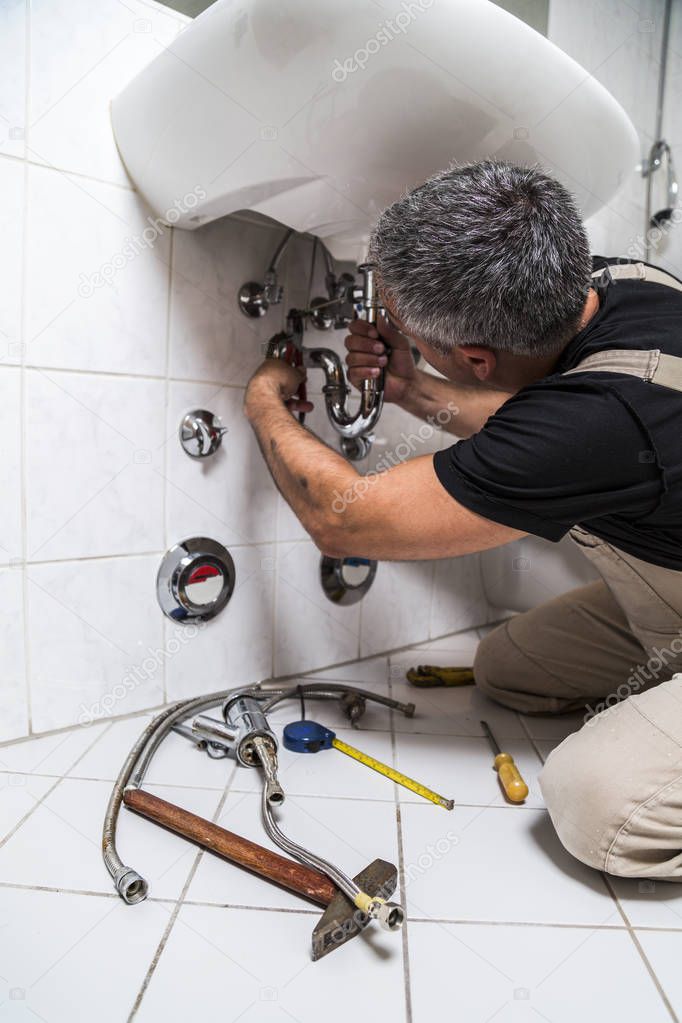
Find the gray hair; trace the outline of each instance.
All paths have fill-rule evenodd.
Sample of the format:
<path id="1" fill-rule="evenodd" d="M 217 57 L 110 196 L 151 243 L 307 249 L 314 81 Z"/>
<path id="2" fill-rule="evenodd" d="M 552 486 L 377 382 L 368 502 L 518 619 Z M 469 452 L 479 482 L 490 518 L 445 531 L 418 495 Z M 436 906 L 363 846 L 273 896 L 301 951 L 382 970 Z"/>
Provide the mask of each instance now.
<path id="1" fill-rule="evenodd" d="M 504 162 L 486 161 L 441 171 L 384 210 L 371 237 L 370 258 L 377 266 L 379 283 L 389 298 L 394 311 L 408 330 L 444 355 L 460 344 L 479 344 L 518 355 L 543 356 L 560 350 L 575 332 L 590 287 L 591 257 L 584 226 L 571 194 L 557 181 L 536 168 L 517 167 Z"/>

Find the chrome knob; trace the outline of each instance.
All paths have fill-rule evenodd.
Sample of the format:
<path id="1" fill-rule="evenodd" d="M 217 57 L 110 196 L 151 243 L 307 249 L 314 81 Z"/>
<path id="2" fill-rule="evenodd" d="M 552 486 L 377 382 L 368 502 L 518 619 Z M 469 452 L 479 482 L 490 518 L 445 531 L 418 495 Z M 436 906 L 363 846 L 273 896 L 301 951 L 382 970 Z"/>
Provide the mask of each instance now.
<path id="1" fill-rule="evenodd" d="M 208 410 L 199 409 L 188 412 L 182 419 L 179 429 L 179 437 L 182 448 L 190 457 L 198 459 L 208 457 L 214 454 L 221 445 L 223 434 L 227 433 L 227 428 L 223 427 L 218 417 Z"/>
<path id="2" fill-rule="evenodd" d="M 184 622 L 191 620 L 205 621 L 215 617 L 225 606 L 231 597 L 234 590 L 236 577 L 233 559 L 225 547 L 216 541 L 205 537 L 188 538 L 174 546 L 164 555 L 157 576 L 157 597 L 163 613 L 175 621 Z"/>

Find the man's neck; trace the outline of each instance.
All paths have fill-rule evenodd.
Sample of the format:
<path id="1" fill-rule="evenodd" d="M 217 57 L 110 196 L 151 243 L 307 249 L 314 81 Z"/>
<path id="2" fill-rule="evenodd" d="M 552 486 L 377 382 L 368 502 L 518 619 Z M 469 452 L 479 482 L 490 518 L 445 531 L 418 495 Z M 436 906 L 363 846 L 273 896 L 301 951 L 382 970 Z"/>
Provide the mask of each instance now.
<path id="1" fill-rule="evenodd" d="M 566 349 L 573 339 L 572 337 L 560 352 L 544 357 L 527 357 L 498 353 L 498 372 L 496 376 L 505 382 L 496 386 L 512 395 L 522 388 L 540 380 L 554 372 Z M 590 288 L 573 338 L 586 327 L 599 310 L 599 298 L 597 292 Z"/>

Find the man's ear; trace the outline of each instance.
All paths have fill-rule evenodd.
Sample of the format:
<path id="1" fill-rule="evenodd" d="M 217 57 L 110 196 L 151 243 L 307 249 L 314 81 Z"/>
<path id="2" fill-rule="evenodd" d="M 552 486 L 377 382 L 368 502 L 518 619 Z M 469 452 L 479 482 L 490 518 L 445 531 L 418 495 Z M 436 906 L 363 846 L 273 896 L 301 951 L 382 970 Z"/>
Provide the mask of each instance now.
<path id="1" fill-rule="evenodd" d="M 491 349 L 484 346 L 463 344 L 456 347 L 456 357 L 462 360 L 479 381 L 489 381 L 497 365 L 496 353 Z"/>

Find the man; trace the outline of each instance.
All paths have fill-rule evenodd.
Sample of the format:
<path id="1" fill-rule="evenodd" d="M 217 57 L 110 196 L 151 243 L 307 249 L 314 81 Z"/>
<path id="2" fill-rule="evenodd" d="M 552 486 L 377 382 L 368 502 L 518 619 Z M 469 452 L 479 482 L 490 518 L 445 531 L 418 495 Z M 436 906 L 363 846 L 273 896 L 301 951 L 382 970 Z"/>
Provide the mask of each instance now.
<path id="1" fill-rule="evenodd" d="M 381 297 L 390 318 L 374 328 L 357 321 L 347 339 L 349 376 L 354 385 L 386 368 L 386 399 L 424 418 L 456 405 L 458 411 L 446 428 L 464 440 L 434 456 L 415 457 L 366 483 L 361 499 L 338 500 L 338 495 L 358 495 L 358 476 L 353 467 L 297 424 L 289 411 L 302 374 L 278 361 L 268 362 L 257 371 L 247 388 L 245 409 L 276 483 L 320 549 L 333 556 L 357 555 L 378 559 L 440 558 L 488 549 L 532 533 L 555 542 L 569 532 L 603 578 L 507 621 L 482 640 L 474 665 L 477 684 L 498 702 L 524 713 L 559 713 L 587 706 L 606 709 L 552 752 L 540 778 L 543 794 L 561 841 L 581 861 L 616 875 L 682 879 L 682 677 L 672 677 L 682 663 L 682 285 L 674 277 L 642 264 L 591 259 L 584 229 L 569 193 L 557 182 L 536 170 L 485 161 L 438 174 L 384 211 L 373 234 L 370 257 L 376 264 Z M 409 346 L 413 344 L 445 380 L 417 370 Z"/>

